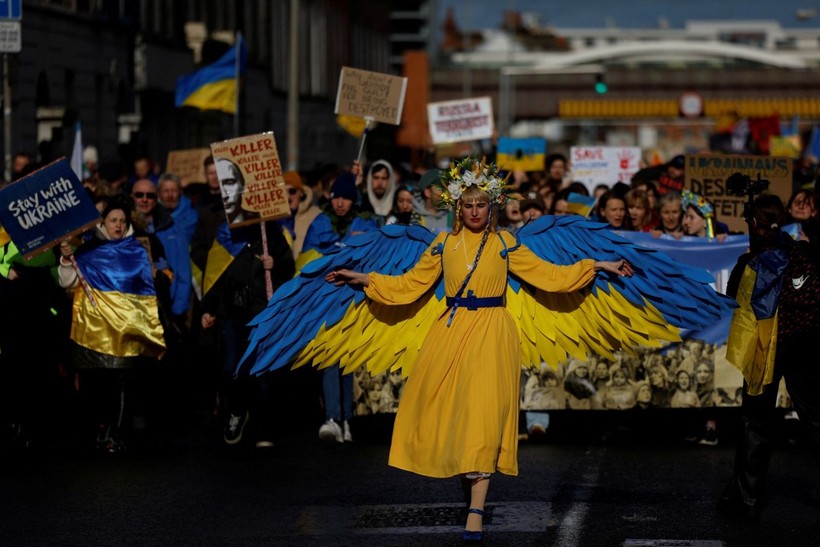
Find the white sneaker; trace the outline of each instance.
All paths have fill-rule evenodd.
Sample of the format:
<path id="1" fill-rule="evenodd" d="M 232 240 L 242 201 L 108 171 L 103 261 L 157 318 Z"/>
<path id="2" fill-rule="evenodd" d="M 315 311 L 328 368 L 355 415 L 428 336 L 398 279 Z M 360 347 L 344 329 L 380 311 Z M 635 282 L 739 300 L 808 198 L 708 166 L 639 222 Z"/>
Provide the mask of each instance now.
<path id="1" fill-rule="evenodd" d="M 330 443 L 334 442 L 343 443 L 344 439 L 342 429 L 333 419 L 329 419 L 319 428 L 319 438 L 323 441 Z"/>
<path id="2" fill-rule="evenodd" d="M 346 419 L 343 423 L 343 441 L 346 442 L 351 442 L 353 441 L 352 436 L 349 425 L 349 423 Z"/>

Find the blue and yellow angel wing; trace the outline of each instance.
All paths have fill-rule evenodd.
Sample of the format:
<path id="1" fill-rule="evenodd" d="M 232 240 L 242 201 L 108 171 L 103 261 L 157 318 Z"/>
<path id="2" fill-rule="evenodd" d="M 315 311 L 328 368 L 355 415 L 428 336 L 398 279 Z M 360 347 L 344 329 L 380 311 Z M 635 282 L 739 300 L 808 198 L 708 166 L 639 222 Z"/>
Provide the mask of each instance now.
<path id="1" fill-rule="evenodd" d="M 391 225 L 350 238 L 345 245 L 304 265 L 299 274 L 276 291 L 265 309 L 249 324 L 253 328 L 249 347 L 239 364 L 237 373 L 261 374 L 291 364 L 295 367 L 307 364 L 323 367 L 340 364 L 347 373 L 365 364 L 372 374 L 401 368 L 404 375 L 408 374 L 424 338 L 435 320 L 445 310 L 443 282 L 440 278 L 434 287 L 413 304 L 402 306 L 386 306 L 368 300 L 361 288 L 338 287 L 323 280 L 330 271 L 345 268 L 360 271 L 397 275 L 409 271 L 433 242 L 435 234 L 420 226 Z"/>
<path id="2" fill-rule="evenodd" d="M 656 347 L 666 343 L 680 340 L 680 329 L 710 326 L 732 312 L 734 301 L 715 292 L 709 285 L 715 281 L 708 272 L 676 261 L 663 253 L 637 245 L 609 230 L 606 225 L 571 215 L 562 217 L 544 216 L 522 228 L 517 234 L 519 241 L 541 258 L 559 265 L 571 264 L 590 257 L 600 260 L 627 259 L 635 270 L 634 277 L 624 278 L 600 274 L 589 288 L 573 293 L 549 293 L 536 289 L 511 274 L 507 292 L 507 306 L 519 327 L 524 365 L 537 366 L 543 361 L 555 365 L 570 356 L 585 359 L 590 352 L 611 358 L 616 350 L 632 350 L 638 346 Z"/>

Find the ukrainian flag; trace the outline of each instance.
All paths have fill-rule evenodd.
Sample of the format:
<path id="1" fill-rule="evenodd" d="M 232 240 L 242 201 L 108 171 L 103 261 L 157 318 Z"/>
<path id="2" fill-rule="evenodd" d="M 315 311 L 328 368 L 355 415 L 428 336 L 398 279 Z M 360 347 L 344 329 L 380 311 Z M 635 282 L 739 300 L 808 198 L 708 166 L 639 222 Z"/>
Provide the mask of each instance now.
<path id="1" fill-rule="evenodd" d="M 586 196 L 576 193 L 570 193 L 567 198 L 567 210 L 571 213 L 580 215 L 584 217 L 589 217 L 595 205 L 596 201 L 595 197 Z"/>
<path id="2" fill-rule="evenodd" d="M 206 66 L 189 75 L 183 76 L 177 80 L 175 107 L 190 106 L 203 110 L 218 110 L 232 114 L 236 114 L 236 102 L 239 76 L 245 72 L 247 54 L 244 40 L 239 36 L 236 44 L 214 63 Z M 240 56 L 237 64 L 237 55 Z"/>
<path id="3" fill-rule="evenodd" d="M 203 274 L 202 291 L 203 296 L 207 294 L 233 261 L 245 247 L 248 242 L 242 241 L 234 241 L 229 227 L 227 221 L 223 221 L 218 228 L 216 236 L 208 253 L 205 269 Z"/>
<path id="4" fill-rule="evenodd" d="M 159 317 L 157 301 L 150 260 L 144 246 L 134 236 L 118 240 L 87 244 L 79 249 L 75 258 L 87 285 L 93 301 L 82 287 L 75 288 L 71 337 L 81 351 L 74 356 L 81 360 L 80 366 L 98 368 L 112 368 L 124 366 L 127 360 L 142 356 L 160 358 L 166 349 Z"/>

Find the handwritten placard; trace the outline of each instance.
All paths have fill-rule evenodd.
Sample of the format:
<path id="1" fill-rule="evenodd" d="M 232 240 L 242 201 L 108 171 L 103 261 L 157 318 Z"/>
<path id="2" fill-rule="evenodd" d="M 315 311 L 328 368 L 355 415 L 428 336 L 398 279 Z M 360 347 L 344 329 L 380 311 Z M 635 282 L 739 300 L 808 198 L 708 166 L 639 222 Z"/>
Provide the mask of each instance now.
<path id="1" fill-rule="evenodd" d="M 494 129 L 492 103 L 490 97 L 482 97 L 460 100 L 431 103 L 427 104 L 429 127 L 432 140 L 435 144 L 478 140 L 492 138 Z"/>
<path id="2" fill-rule="evenodd" d="M 241 137 L 211 144 L 211 149 L 217 171 L 226 217 L 231 228 L 286 217 L 291 214 L 281 165 L 273 133 L 267 132 L 259 134 Z"/>
<path id="3" fill-rule="evenodd" d="M 779 157 L 744 155 L 723 155 L 698 154 L 685 156 L 685 187 L 713 202 L 718 220 L 728 225 L 730 231 L 746 232 L 747 228 L 743 215 L 745 197 L 728 195 L 726 180 L 733 174 L 738 172 L 748 176 L 753 180 L 760 178 L 769 181 L 768 191 L 779 196 L 785 204 L 790 196 L 792 185 L 792 159 Z"/>
<path id="4" fill-rule="evenodd" d="M 640 169 L 641 151 L 640 147 L 614 147 L 599 146 L 595 147 L 571 147 L 570 154 L 572 180 L 583 182 L 591 192 L 597 184 L 604 184 L 610 187 L 619 182 L 629 184 L 633 175 Z"/>
<path id="5" fill-rule="evenodd" d="M 179 176 L 182 180 L 183 188 L 189 184 L 202 184 L 207 182 L 205 174 L 204 160 L 212 154 L 210 148 L 197 148 L 195 149 L 177 150 L 168 152 L 166 164 L 166 172 Z"/>
<path id="6" fill-rule="evenodd" d="M 407 84 L 407 78 L 399 77 L 381 73 L 368 71 L 347 67 L 343 67 L 341 72 L 336 101 L 335 114 L 366 118 L 394 125 L 400 124 Z"/>
<path id="7" fill-rule="evenodd" d="M 49 248 L 59 242 L 94 225 L 99 219 L 99 212 L 65 158 L 61 158 L 0 190 L 0 221 L 23 257 L 29 258 Z"/>

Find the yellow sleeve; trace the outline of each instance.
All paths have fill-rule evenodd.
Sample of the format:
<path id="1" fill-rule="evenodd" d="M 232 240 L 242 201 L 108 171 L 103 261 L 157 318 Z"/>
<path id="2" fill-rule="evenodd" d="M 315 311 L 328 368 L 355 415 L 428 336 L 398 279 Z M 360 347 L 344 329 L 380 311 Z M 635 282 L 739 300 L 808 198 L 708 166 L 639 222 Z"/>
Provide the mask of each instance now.
<path id="1" fill-rule="evenodd" d="M 393 276 L 369 272 L 369 284 L 365 289 L 365 294 L 374 301 L 388 305 L 399 305 L 412 303 L 424 295 L 440 276 L 442 272 L 441 257 L 440 253 L 433 254 L 433 250 L 437 249 L 446 237 L 446 233 L 440 233 L 429 247 L 423 254 L 414 268 L 402 275 Z"/>
<path id="2" fill-rule="evenodd" d="M 589 284 L 594 279 L 594 259 L 585 259 L 571 265 L 561 266 L 550 263 L 538 257 L 532 250 L 521 244 L 518 248 L 508 254 L 510 271 L 526 282 L 542 290 L 549 292 L 571 292 L 579 290 Z M 510 249 L 516 244 L 508 234 L 501 234 Z"/>

